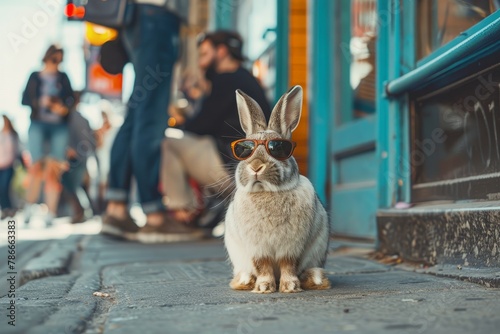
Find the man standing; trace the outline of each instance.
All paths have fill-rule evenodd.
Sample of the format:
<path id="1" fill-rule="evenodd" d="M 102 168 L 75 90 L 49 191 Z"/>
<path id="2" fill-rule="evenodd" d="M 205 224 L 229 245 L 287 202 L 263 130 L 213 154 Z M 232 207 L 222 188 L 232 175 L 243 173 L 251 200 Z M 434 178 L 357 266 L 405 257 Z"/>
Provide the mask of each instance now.
<path id="1" fill-rule="evenodd" d="M 103 220 L 102 233 L 133 239 L 139 229 L 130 216 L 128 210 L 128 206 L 131 178 L 133 174 L 136 180 L 140 202 L 147 219 L 147 226 L 161 226 L 165 219 L 165 209 L 162 203 L 162 196 L 158 189 L 159 178 L 160 146 L 167 123 L 167 110 L 169 102 L 173 66 L 178 57 L 180 20 L 186 17 L 189 1 L 181 0 L 135 0 L 135 18 L 132 25 L 123 29 L 122 34 L 124 44 L 135 71 L 134 89 L 128 103 L 127 114 L 123 124 L 117 134 L 111 152 L 109 180 L 106 198 L 109 202 Z"/>
<path id="2" fill-rule="evenodd" d="M 215 192 L 231 193 L 233 183 L 224 164 L 230 161 L 230 142 L 245 136 L 240 124 L 237 108 L 235 90 L 240 89 L 257 101 L 262 108 L 267 119 L 270 115 L 270 108 L 263 89 L 251 73 L 242 67 L 243 56 L 242 51 L 243 42 L 239 34 L 222 30 L 204 35 L 199 41 L 199 66 L 205 72 L 205 76 L 211 83 L 211 90 L 202 100 L 199 110 L 195 114 L 194 118 L 188 120 L 181 135 L 166 138 L 163 143 L 162 150 L 161 180 L 166 202 L 175 219 L 182 222 L 190 222 L 194 220 L 201 209 L 189 183 L 189 178 L 195 179 L 200 186 L 216 185 Z M 146 242 L 150 239 L 147 234 L 139 233 L 139 240 Z M 161 235 L 161 228 L 156 232 Z"/>

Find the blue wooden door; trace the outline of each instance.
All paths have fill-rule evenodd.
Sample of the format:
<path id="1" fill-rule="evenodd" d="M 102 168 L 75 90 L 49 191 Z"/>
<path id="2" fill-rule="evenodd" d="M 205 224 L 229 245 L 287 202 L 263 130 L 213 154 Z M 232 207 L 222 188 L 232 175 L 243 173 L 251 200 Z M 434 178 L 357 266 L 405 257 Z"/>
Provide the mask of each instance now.
<path id="1" fill-rule="evenodd" d="M 367 238 L 376 238 L 376 212 L 378 207 L 377 192 L 378 165 L 377 154 L 377 121 L 376 100 L 377 54 L 376 50 L 377 32 L 377 0 L 343 0 L 336 2 L 333 14 L 338 22 L 334 27 L 334 44 L 337 48 L 334 53 L 334 64 L 333 73 L 335 77 L 332 87 L 333 100 L 330 152 L 330 211 L 333 233 L 342 235 Z"/>

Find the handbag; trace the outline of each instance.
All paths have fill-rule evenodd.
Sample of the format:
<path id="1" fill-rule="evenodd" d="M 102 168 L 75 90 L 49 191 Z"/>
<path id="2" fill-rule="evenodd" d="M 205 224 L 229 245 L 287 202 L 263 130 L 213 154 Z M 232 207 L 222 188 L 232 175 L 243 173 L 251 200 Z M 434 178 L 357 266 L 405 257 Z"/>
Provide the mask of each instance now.
<path id="1" fill-rule="evenodd" d="M 133 17 L 133 11 L 134 5 L 132 1 L 128 0 L 87 0 L 85 7 L 85 14 L 83 19 L 89 22 L 108 27 L 118 29 L 122 28 L 131 24 Z"/>
<path id="2" fill-rule="evenodd" d="M 118 74 L 123 73 L 123 68 L 130 60 L 128 56 L 125 48 L 123 44 L 122 40 L 119 35 L 118 38 L 106 42 L 101 46 L 99 56 L 99 61 L 104 70 L 110 74 L 114 75 Z"/>

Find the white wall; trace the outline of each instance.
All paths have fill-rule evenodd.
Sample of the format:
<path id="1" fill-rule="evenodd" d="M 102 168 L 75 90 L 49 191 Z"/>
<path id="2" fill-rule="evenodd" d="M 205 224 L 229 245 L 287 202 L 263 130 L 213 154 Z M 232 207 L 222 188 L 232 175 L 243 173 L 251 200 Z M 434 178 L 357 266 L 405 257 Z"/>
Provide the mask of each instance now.
<path id="1" fill-rule="evenodd" d="M 56 42 L 62 45 L 65 50 L 65 58 L 61 68 L 68 73 L 74 89 L 84 89 L 85 80 L 85 68 L 82 45 L 83 41 L 83 27 L 81 22 L 67 22 L 63 15 L 63 7 L 67 1 L 61 0 L 1 0 L 0 5 L 0 113 L 4 112 L 11 117 L 23 140 L 25 140 L 29 124 L 29 108 L 21 106 L 21 95 L 30 73 L 41 68 L 41 58 L 49 45 Z"/>

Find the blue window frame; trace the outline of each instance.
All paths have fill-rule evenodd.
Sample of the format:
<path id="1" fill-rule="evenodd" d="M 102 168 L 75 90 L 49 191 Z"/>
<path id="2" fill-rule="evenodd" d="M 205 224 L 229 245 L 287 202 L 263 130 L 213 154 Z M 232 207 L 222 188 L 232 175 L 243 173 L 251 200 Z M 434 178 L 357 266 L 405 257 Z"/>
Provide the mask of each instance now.
<path id="1" fill-rule="evenodd" d="M 487 199 L 495 190 L 474 179 L 474 175 L 479 176 L 477 171 L 467 177 L 464 185 L 454 179 L 459 175 L 450 176 L 440 175 L 443 181 L 414 186 L 418 183 L 423 163 L 416 163 L 414 158 L 418 150 L 418 143 L 429 138 L 422 138 L 422 128 L 432 127 L 428 122 L 432 119 L 437 120 L 433 115 L 443 114 L 443 107 L 436 107 L 436 98 L 439 104 L 449 103 L 448 109 L 453 109 L 453 103 L 443 95 L 434 97 L 434 107 L 430 106 L 425 98 L 433 90 L 448 89 L 448 94 L 462 95 L 467 94 L 467 90 L 476 87 L 471 81 L 477 80 L 477 72 L 489 75 L 496 75 L 490 67 L 499 62 L 492 59 L 500 50 L 500 11 L 494 12 L 421 60 L 416 61 L 416 5 L 414 1 L 404 0 L 401 10 L 396 10 L 392 1 L 387 9 L 395 21 L 393 32 L 389 26 L 384 33 L 389 34 L 388 45 L 378 45 L 391 51 L 386 64 L 400 64 L 395 72 L 400 72 L 400 76 L 392 76 L 389 71 L 385 73 L 386 78 L 379 78 L 380 90 L 387 97 L 380 100 L 379 107 L 385 115 L 380 117 L 379 129 L 381 134 L 379 138 L 381 157 L 385 157 L 384 152 L 389 152 L 395 157 L 382 162 L 384 165 L 379 176 L 379 183 L 382 205 L 390 206 L 399 201 L 423 201 L 437 199 Z M 442 159 L 438 153 L 425 156 L 427 163 L 431 161 L 435 168 L 441 168 Z M 432 143 L 438 151 L 459 139 L 449 140 L 446 144 Z M 443 183 L 456 183 L 454 196 Z M 484 126 L 480 117 L 473 116 L 468 118 L 480 126 Z M 396 53 L 398 43 L 404 44 L 401 55 Z M 482 130 L 497 131 L 496 127 L 490 124 Z M 394 176 L 384 186 L 384 178 L 387 174 Z M 454 115 L 462 117 L 462 124 L 466 117 L 455 110 Z M 494 117 L 483 117 L 492 123 L 496 122 Z M 436 112 L 422 111 L 432 107 Z M 424 114 L 428 120 L 419 120 Z M 403 19 L 399 13 L 406 13 Z M 397 35 L 403 32 L 403 39 Z M 462 135 L 459 130 L 455 135 Z M 492 170 L 484 169 L 484 173 Z"/>

